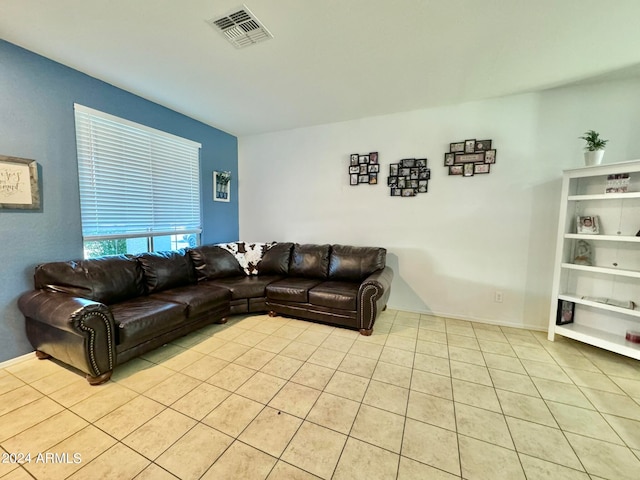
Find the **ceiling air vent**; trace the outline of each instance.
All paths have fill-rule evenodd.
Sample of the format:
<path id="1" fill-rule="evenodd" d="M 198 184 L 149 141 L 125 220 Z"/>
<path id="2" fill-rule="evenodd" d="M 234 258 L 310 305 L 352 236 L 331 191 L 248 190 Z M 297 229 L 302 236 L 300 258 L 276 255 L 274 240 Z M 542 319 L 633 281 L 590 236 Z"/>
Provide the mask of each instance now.
<path id="1" fill-rule="evenodd" d="M 221 17 L 216 17 L 207 21 L 213 28 L 221 32 L 229 42 L 237 48 L 243 48 L 274 37 L 272 35 L 247 7 L 244 5 L 232 13 Z"/>

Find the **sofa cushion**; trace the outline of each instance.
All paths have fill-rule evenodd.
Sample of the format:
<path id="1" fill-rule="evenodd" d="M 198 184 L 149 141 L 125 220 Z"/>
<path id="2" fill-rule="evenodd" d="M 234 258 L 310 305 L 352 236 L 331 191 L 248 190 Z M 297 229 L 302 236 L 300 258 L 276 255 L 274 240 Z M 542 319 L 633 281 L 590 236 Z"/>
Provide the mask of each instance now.
<path id="1" fill-rule="evenodd" d="M 130 347 L 178 327 L 185 322 L 187 305 L 175 303 L 147 296 L 141 296 L 111 306 L 111 310 L 117 330 L 117 344 L 124 347 Z"/>
<path id="2" fill-rule="evenodd" d="M 143 270 L 135 259 L 126 255 L 116 255 L 84 260 L 46 263 L 36 267 L 34 279 L 35 288 L 66 293 L 74 296 L 88 299 L 107 304 L 116 303 L 145 294 L 145 288 Z"/>
<path id="3" fill-rule="evenodd" d="M 265 290 L 266 286 L 273 282 L 280 280 L 283 276 L 267 275 L 261 275 L 259 276 L 252 275 L 248 276 L 231 277 L 206 281 L 200 284 L 205 286 L 208 285 L 226 289 L 231 292 L 231 299 L 243 299 L 261 297 L 265 297 Z"/>
<path id="4" fill-rule="evenodd" d="M 360 282 L 375 271 L 385 268 L 386 260 L 386 249 L 374 247 L 362 247 L 338 245 L 332 245 L 329 266 L 329 278 L 337 280 L 354 281 Z"/>
<path id="5" fill-rule="evenodd" d="M 284 242 L 282 243 L 276 243 L 266 250 L 257 266 L 257 271 L 259 275 L 288 275 L 289 271 L 289 266 L 293 244 L 289 242 Z"/>
<path id="6" fill-rule="evenodd" d="M 268 284 L 266 288 L 267 299 L 271 301 L 280 301 L 291 302 L 308 303 L 308 293 L 310 289 L 322 282 L 318 279 L 302 278 L 287 278 Z"/>
<path id="7" fill-rule="evenodd" d="M 152 293 L 164 290 L 183 286 L 195 283 L 196 279 L 193 265 L 189 255 L 183 250 L 176 251 L 154 252 L 145 253 L 135 256 L 141 265 L 144 272 L 146 285 L 148 293 Z"/>
<path id="8" fill-rule="evenodd" d="M 289 271 L 290 275 L 296 277 L 318 278 L 323 279 L 327 278 L 328 274 L 330 245 L 298 244 L 294 245 Z"/>
<path id="9" fill-rule="evenodd" d="M 357 296 L 360 283 L 339 281 L 325 281 L 314 287 L 309 292 L 308 296 L 310 304 L 343 310 L 348 310 L 355 311 L 357 308 Z"/>
<path id="10" fill-rule="evenodd" d="M 199 281 L 203 280 L 244 275 L 244 272 L 234 255 L 228 251 L 218 246 L 210 245 L 202 246 L 188 250 L 196 270 L 197 278 Z"/>
<path id="11" fill-rule="evenodd" d="M 231 294 L 228 289 L 212 286 L 203 286 L 208 282 L 203 282 L 196 285 L 185 286 L 162 291 L 150 295 L 150 298 L 154 298 L 175 303 L 183 304 L 187 306 L 187 317 L 193 318 L 209 311 L 214 310 L 230 300 Z"/>

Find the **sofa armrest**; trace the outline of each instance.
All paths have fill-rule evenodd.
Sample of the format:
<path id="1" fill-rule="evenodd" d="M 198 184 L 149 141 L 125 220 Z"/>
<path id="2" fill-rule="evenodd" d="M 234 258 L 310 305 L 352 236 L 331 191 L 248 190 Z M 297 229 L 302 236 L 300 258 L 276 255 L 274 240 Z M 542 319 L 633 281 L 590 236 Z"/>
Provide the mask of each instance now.
<path id="1" fill-rule="evenodd" d="M 26 320 L 27 336 L 34 348 L 95 377 L 112 370 L 116 362 L 115 354 L 116 334 L 113 317 L 109 308 L 101 303 L 63 293 L 40 290 L 35 290 L 23 294 L 18 301 L 18 305 Z"/>
<path id="2" fill-rule="evenodd" d="M 365 279 L 361 284 L 359 288 L 357 304 L 358 312 L 358 327 L 360 330 L 371 331 L 378 313 L 385 308 L 390 294 L 391 284 L 393 277 L 393 271 L 388 265 L 384 269 L 376 271 Z"/>

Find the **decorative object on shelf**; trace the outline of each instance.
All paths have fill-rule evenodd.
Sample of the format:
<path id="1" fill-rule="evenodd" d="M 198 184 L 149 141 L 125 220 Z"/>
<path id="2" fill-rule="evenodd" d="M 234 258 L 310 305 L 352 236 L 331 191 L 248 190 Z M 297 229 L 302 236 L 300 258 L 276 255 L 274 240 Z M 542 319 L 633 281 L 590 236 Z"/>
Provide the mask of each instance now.
<path id="1" fill-rule="evenodd" d="M 358 185 L 362 183 L 373 185 L 378 183 L 377 179 L 379 171 L 379 159 L 378 152 L 372 152 L 368 154 L 351 154 L 350 159 L 349 173 L 350 177 L 350 185 Z"/>
<path id="2" fill-rule="evenodd" d="M 230 202 L 230 191 L 231 171 L 213 171 L 213 184 L 214 188 L 213 199 L 215 201 L 226 202 Z"/>
<path id="3" fill-rule="evenodd" d="M 598 216 L 578 216 L 576 222 L 576 228 L 578 234 L 599 234 L 599 221 Z"/>
<path id="4" fill-rule="evenodd" d="M 492 140 L 480 140 L 471 139 L 463 141 L 450 143 L 450 149 L 444 156 L 444 166 L 449 168 L 449 175 L 459 175 L 468 177 L 480 174 L 486 174 L 490 173 L 490 165 L 496 163 L 496 150 L 492 148 Z"/>
<path id="5" fill-rule="evenodd" d="M 628 341 L 633 343 L 640 344 L 640 331 L 637 331 L 629 330 L 626 332 L 625 339 Z"/>
<path id="6" fill-rule="evenodd" d="M 630 182 L 630 177 L 629 173 L 623 173 L 621 174 L 616 174 L 608 175 L 606 184 L 605 193 L 627 193 Z"/>
<path id="7" fill-rule="evenodd" d="M 40 198 L 37 168 L 37 162 L 34 160 L 0 155 L 0 208 L 5 209 L 40 209 Z"/>
<path id="8" fill-rule="evenodd" d="M 617 307 L 622 308 L 633 310 L 635 309 L 635 303 L 632 301 L 625 301 L 612 299 L 604 297 L 599 297 L 583 296 L 582 299 L 594 302 L 600 303 Z"/>
<path id="9" fill-rule="evenodd" d="M 592 253 L 592 247 L 587 241 L 583 240 L 578 240 L 576 244 L 576 248 L 574 260 L 573 264 L 579 265 L 593 266 Z"/>
<path id="10" fill-rule="evenodd" d="M 430 178 L 430 168 L 427 167 L 427 158 L 418 159 L 411 158 L 409 159 L 403 159 L 398 163 L 390 165 L 388 184 L 391 196 L 413 197 L 420 193 L 426 193 L 428 190 L 428 181 Z"/>
<path id="11" fill-rule="evenodd" d="M 575 307 L 575 303 L 565 300 L 559 300 L 558 303 L 557 316 L 556 321 L 556 325 L 563 325 L 573 323 L 574 319 Z"/>
<path id="12" fill-rule="evenodd" d="M 578 138 L 586 141 L 584 156 L 586 166 L 592 166 L 601 164 L 605 149 L 605 147 L 609 140 L 601 139 L 599 134 L 593 130 L 588 130 L 584 135 Z"/>

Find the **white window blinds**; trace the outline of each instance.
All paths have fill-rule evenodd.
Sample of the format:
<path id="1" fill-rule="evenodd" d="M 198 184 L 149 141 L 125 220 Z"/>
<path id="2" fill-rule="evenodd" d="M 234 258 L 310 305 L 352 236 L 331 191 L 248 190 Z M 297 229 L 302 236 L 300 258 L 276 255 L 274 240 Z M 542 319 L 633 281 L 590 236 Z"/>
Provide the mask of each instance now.
<path id="1" fill-rule="evenodd" d="M 75 116 L 82 223 L 84 241 L 122 237 L 137 237 L 201 232 L 200 202 L 199 159 L 200 144 L 189 140 L 122 119 L 75 103 Z"/>

